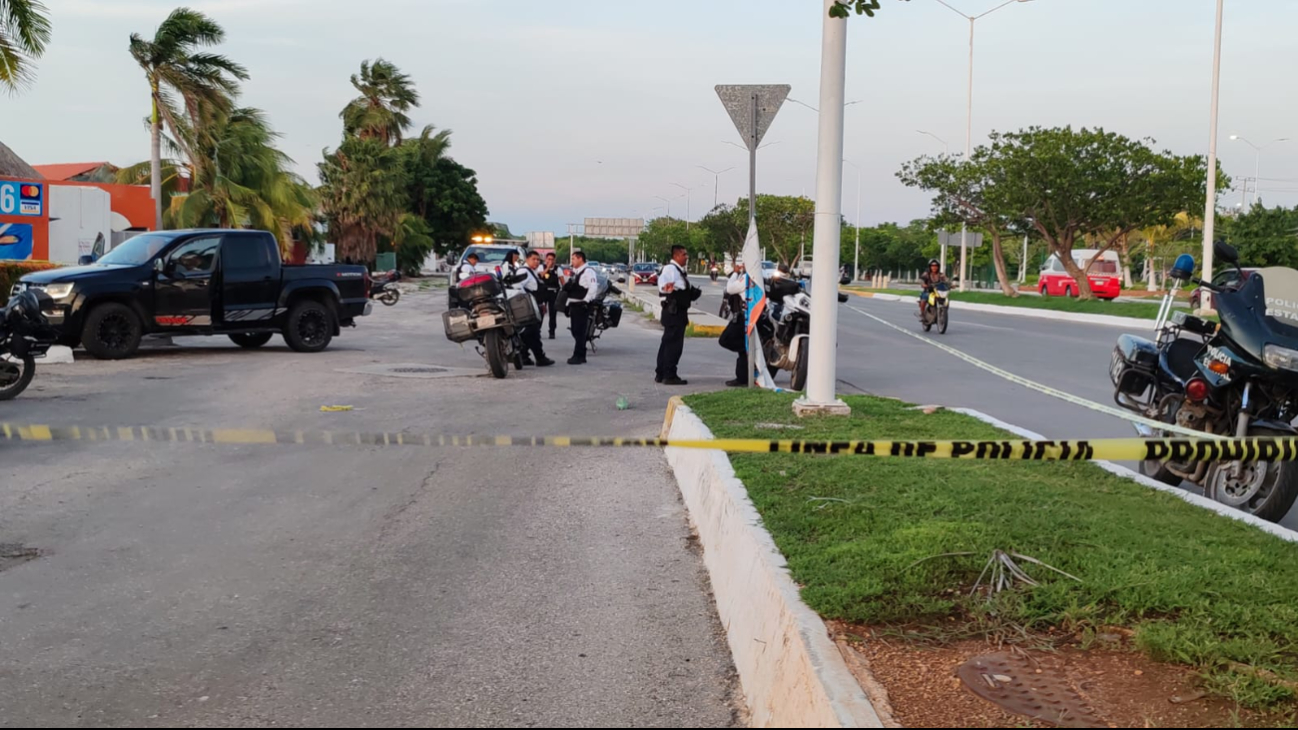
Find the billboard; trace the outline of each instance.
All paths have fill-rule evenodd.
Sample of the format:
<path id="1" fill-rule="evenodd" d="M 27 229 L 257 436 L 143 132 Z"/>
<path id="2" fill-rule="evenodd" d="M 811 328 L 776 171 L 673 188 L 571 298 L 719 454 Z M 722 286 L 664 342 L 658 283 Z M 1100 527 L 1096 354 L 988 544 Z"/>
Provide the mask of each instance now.
<path id="1" fill-rule="evenodd" d="M 591 237 L 624 238 L 637 238 L 644 230 L 644 219 L 616 218 L 586 218 L 584 224 L 584 235 Z"/>
<path id="2" fill-rule="evenodd" d="M 11 216 L 36 217 L 44 217 L 44 185 L 38 183 L 18 181 L 0 181 L 0 215 Z"/>
<path id="3" fill-rule="evenodd" d="M 547 250 L 555 248 L 555 234 L 552 232 L 528 232 L 527 237 L 528 249 L 540 249 Z"/>

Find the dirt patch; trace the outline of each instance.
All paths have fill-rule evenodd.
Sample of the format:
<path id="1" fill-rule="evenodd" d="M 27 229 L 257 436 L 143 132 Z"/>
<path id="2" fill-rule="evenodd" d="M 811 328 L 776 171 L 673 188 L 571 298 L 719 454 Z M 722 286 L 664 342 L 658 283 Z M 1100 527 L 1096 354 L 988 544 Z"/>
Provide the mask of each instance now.
<path id="1" fill-rule="evenodd" d="M 1074 641 L 1054 650 L 1023 650 L 984 640 L 968 640 L 940 646 L 921 645 L 877 631 L 831 624 L 831 633 L 859 682 L 891 727 L 996 728 L 1009 727 L 1056 727 L 1049 723 L 1007 711 L 973 693 L 956 674 L 970 660 L 997 652 L 1011 652 L 1026 659 L 1033 672 L 1060 681 L 1094 711 L 1084 722 L 1064 723 L 1063 727 L 1155 728 L 1277 727 L 1282 719 L 1241 711 L 1226 701 L 1205 697 L 1196 671 L 1190 668 L 1154 662 L 1131 650 L 1123 633 L 1101 634 L 1091 648 L 1083 649 Z"/>

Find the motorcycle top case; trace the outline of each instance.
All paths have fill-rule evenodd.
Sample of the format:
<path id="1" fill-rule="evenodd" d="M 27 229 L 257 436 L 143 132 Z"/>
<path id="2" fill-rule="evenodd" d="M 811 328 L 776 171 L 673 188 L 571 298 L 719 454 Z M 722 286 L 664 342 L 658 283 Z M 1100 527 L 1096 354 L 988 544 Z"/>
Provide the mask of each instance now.
<path id="1" fill-rule="evenodd" d="M 500 296 L 502 292 L 501 284 L 494 277 L 484 276 L 478 276 L 472 285 L 465 286 L 457 285 L 451 289 L 452 296 L 458 300 L 467 303 Z"/>
<path id="2" fill-rule="evenodd" d="M 525 327 L 541 323 L 540 311 L 532 295 L 525 293 L 521 293 L 510 297 L 507 302 L 512 321 L 518 327 Z"/>
<path id="3" fill-rule="evenodd" d="M 443 313 L 443 319 L 446 336 L 451 342 L 460 343 L 476 339 L 471 324 L 471 315 L 468 311 L 460 309 L 452 309 Z"/>

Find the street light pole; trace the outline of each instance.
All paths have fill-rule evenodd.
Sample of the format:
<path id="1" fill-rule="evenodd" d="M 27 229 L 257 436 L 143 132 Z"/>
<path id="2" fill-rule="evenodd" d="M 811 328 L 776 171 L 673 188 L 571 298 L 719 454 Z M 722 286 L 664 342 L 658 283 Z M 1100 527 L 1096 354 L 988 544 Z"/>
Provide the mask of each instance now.
<path id="1" fill-rule="evenodd" d="M 862 179 L 862 168 L 849 160 L 843 159 L 844 163 L 848 164 L 857 170 L 858 174 L 856 219 L 854 227 L 855 229 L 855 248 L 853 278 L 854 281 L 860 279 L 859 272 L 860 235 L 861 221 L 861 201 Z"/>
<path id="2" fill-rule="evenodd" d="M 805 396 L 794 403 L 794 411 L 800 414 L 850 414 L 850 408 L 836 397 L 836 338 L 838 321 L 837 280 L 841 240 L 842 169 L 843 162 L 847 19 L 831 17 L 837 0 L 823 0 L 821 13 L 823 33 L 820 87 L 820 108 L 826 111 L 819 113 L 815 229 L 813 241 L 811 328 L 807 352 L 799 352 L 797 358 L 809 356 Z"/>
<path id="3" fill-rule="evenodd" d="M 701 165 L 696 167 L 698 167 L 714 175 L 714 210 L 718 204 L 719 178 L 720 175 L 733 170 L 734 166 L 721 171 L 715 171 Z"/>
<path id="4" fill-rule="evenodd" d="M 966 162 L 971 158 L 972 148 L 973 71 L 975 26 L 977 20 L 1016 2 L 1023 3 L 1033 0 L 1008 0 L 992 9 L 975 16 L 966 14 L 952 6 L 944 0 L 936 0 L 941 4 L 950 9 L 957 14 L 969 20 L 969 54 L 967 104 L 967 129 L 965 155 Z M 962 223 L 961 238 L 960 277 L 960 291 L 967 291 L 967 272 L 968 244 L 967 225 Z"/>
<path id="5" fill-rule="evenodd" d="M 685 196 L 687 200 L 686 232 L 688 232 L 692 215 L 691 204 L 692 206 L 692 190 L 697 188 L 687 187 L 678 183 L 672 183 L 672 185 L 680 188 L 686 191 Z"/>
<path id="6" fill-rule="evenodd" d="M 1239 135 L 1232 135 L 1229 139 L 1237 141 L 1242 141 L 1247 144 L 1255 150 L 1255 167 L 1253 203 L 1256 204 L 1260 185 L 1260 162 L 1261 154 L 1264 150 L 1282 142 L 1288 141 L 1291 138 L 1279 138 L 1260 146 L 1253 143 L 1249 140 Z M 1247 180 L 1245 180 L 1243 186 L 1242 206 L 1247 206 L 1248 201 L 1247 196 Z"/>
<path id="7" fill-rule="evenodd" d="M 1216 206 L 1218 119 L 1220 88 L 1220 71 L 1224 5 L 1224 0 L 1217 0 L 1211 99 L 1210 110 L 1210 134 L 1203 237 L 1202 245 L 1203 251 L 1202 280 L 1212 282 L 1213 270 L 1213 252 Z M 1200 306 L 1205 309 L 1209 309 L 1201 302 Z"/>
<path id="8" fill-rule="evenodd" d="M 940 244 L 940 271 L 945 275 L 947 267 L 947 244 L 944 242 Z M 917 130 L 918 133 L 931 137 L 941 143 L 944 147 L 944 155 L 950 157 L 949 146 L 947 141 L 933 133 L 922 130 Z"/>

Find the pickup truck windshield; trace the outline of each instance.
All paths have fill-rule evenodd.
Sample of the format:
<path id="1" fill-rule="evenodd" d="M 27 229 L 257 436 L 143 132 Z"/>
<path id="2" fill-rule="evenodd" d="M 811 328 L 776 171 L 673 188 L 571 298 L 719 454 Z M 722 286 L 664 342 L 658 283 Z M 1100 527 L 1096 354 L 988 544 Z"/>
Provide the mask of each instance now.
<path id="1" fill-rule="evenodd" d="M 169 243 L 174 240 L 172 236 L 156 234 L 143 234 L 127 240 L 98 260 L 98 264 L 134 266 L 145 264 Z"/>

